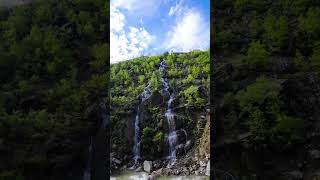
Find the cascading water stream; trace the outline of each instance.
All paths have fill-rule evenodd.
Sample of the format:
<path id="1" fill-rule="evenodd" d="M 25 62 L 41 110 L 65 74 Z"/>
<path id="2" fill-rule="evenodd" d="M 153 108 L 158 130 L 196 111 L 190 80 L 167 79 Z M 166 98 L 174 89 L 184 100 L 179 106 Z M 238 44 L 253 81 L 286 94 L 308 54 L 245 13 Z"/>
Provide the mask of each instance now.
<path id="1" fill-rule="evenodd" d="M 90 139 L 90 143 L 88 151 L 89 156 L 88 159 L 86 167 L 84 172 L 83 179 L 84 180 L 91 180 L 91 168 L 92 152 L 92 146 L 93 142 L 92 141 L 92 136 Z"/>
<path id="2" fill-rule="evenodd" d="M 135 129 L 134 142 L 133 153 L 134 157 L 133 158 L 135 162 L 136 165 L 137 163 L 137 162 L 140 157 L 140 142 L 141 142 L 140 138 L 140 134 L 139 119 L 139 107 L 138 105 L 137 113 L 135 119 L 134 127 Z"/>
<path id="3" fill-rule="evenodd" d="M 140 145 L 141 141 L 140 134 L 140 114 L 139 116 L 140 109 L 140 105 L 138 105 L 137 112 L 135 117 L 134 126 L 134 139 L 133 154 L 134 166 L 131 168 L 134 168 L 137 164 L 137 163 L 140 158 Z M 141 102 L 142 103 L 151 97 L 152 92 L 151 90 L 150 83 L 148 83 L 148 84 L 144 89 L 144 91 L 140 94 Z"/>
<path id="4" fill-rule="evenodd" d="M 97 158 L 94 157 L 97 156 L 101 153 L 107 152 L 106 151 L 105 141 L 106 135 L 103 133 L 107 130 L 106 129 L 108 123 L 107 112 L 107 108 L 104 101 L 102 101 L 99 105 L 101 112 L 101 116 L 102 120 L 100 126 L 96 135 L 90 137 L 90 144 L 88 150 L 88 159 L 85 170 L 84 169 L 83 180 L 88 180 L 95 179 L 96 176 L 97 178 L 97 174 L 101 173 L 103 169 L 100 166 L 100 164 L 104 164 L 104 160 L 100 158 L 98 160 L 102 162 L 98 162 Z M 97 167 L 100 167 L 98 171 Z"/>
<path id="5" fill-rule="evenodd" d="M 168 79 L 164 77 L 163 76 L 160 80 L 162 84 L 163 90 L 162 88 L 161 94 L 169 97 L 166 108 L 165 116 L 167 120 L 169 132 L 168 133 L 169 155 L 170 163 L 168 164 L 169 166 L 173 165 L 176 159 L 176 154 L 177 138 L 178 140 L 176 129 L 174 118 L 174 115 L 172 107 L 172 102 L 173 102 L 175 98 L 175 94 L 169 91 L 170 87 L 168 81 Z M 140 134 L 140 117 L 139 113 L 140 109 L 139 110 L 140 104 L 137 109 L 137 113 L 135 117 L 134 126 L 135 133 L 134 138 L 133 154 L 134 166 L 131 168 L 134 168 L 140 158 L 140 141 L 141 143 Z M 141 98 L 141 104 L 150 98 L 152 94 L 150 81 L 147 86 L 143 89 L 145 90 L 140 94 L 139 98 Z M 160 74 L 164 74 L 164 72 L 167 66 L 166 64 L 166 60 L 164 58 L 160 63 L 160 65 L 158 71 Z"/>
<path id="6" fill-rule="evenodd" d="M 173 114 L 171 105 L 174 98 L 173 96 L 170 96 L 170 98 L 167 104 L 167 109 L 165 113 L 165 116 L 167 120 L 168 124 L 169 134 L 168 138 L 169 146 L 169 154 L 170 160 L 174 161 L 176 158 L 176 154 L 177 136 L 176 129 L 174 119 L 174 114 Z"/>
<path id="7" fill-rule="evenodd" d="M 169 88 L 170 90 L 169 82 L 168 84 L 168 80 L 166 77 L 162 77 L 161 80 L 163 88 L 162 94 L 167 95 L 170 97 L 167 103 L 165 115 L 168 125 L 168 131 L 169 129 L 168 135 L 169 153 L 169 157 L 170 161 L 168 165 L 169 167 L 175 163 L 176 157 L 176 152 L 177 140 L 178 140 L 175 123 L 174 119 L 174 115 L 172 107 L 172 102 L 173 102 L 175 98 L 175 94 L 174 93 L 170 93 Z M 160 64 L 160 68 L 158 69 L 162 72 L 162 76 L 164 74 L 163 72 L 167 66 L 166 64 L 166 60 L 164 58 Z"/>
<path id="8" fill-rule="evenodd" d="M 107 109 L 104 101 L 103 100 L 100 104 L 101 114 L 102 119 L 102 123 L 100 127 L 100 129 L 105 129 L 108 123 L 107 113 Z"/>

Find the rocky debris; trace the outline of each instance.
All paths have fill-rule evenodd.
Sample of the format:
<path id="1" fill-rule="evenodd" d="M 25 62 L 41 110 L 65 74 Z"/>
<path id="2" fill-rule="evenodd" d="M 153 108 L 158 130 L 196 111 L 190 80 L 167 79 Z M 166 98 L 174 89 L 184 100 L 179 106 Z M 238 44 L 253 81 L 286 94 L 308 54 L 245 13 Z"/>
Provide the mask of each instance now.
<path id="1" fill-rule="evenodd" d="M 154 160 L 152 164 L 154 169 L 158 169 L 164 166 L 163 161 L 159 160 L 155 160 L 155 162 Z"/>
<path id="2" fill-rule="evenodd" d="M 176 146 L 176 151 L 178 155 L 182 155 L 185 151 L 185 147 L 184 149 L 185 145 L 184 144 L 180 144 Z"/>
<path id="3" fill-rule="evenodd" d="M 161 168 L 157 170 L 152 172 L 150 176 L 149 174 L 148 180 L 153 180 L 159 177 L 163 174 L 163 169 Z"/>
<path id="4" fill-rule="evenodd" d="M 206 168 L 206 166 L 200 166 L 198 170 L 198 173 L 201 175 L 205 174 Z"/>
<path id="5" fill-rule="evenodd" d="M 192 145 L 192 141 L 190 140 L 188 140 L 185 145 L 184 148 L 185 153 L 186 152 L 191 149 Z"/>
<path id="6" fill-rule="evenodd" d="M 246 139 L 251 136 L 251 133 L 248 132 L 248 133 L 239 134 L 237 137 L 238 140 L 242 140 Z"/>
<path id="7" fill-rule="evenodd" d="M 301 180 L 303 177 L 303 175 L 301 171 L 297 170 L 289 172 L 286 173 L 287 177 L 291 179 L 292 180 Z"/>
<path id="8" fill-rule="evenodd" d="M 144 161 L 143 166 L 143 170 L 146 172 L 150 173 L 152 169 L 152 161 Z"/>
<path id="9" fill-rule="evenodd" d="M 200 175 L 205 175 L 210 176 L 210 159 L 208 159 L 204 158 L 200 159 L 198 157 L 196 161 L 195 158 L 190 155 L 187 155 L 184 157 L 176 160 L 176 161 L 172 166 L 168 167 L 169 160 L 144 161 L 143 166 L 143 170 L 148 173 L 149 173 L 148 180 L 151 180 L 156 179 L 160 176 L 173 176 L 171 175 L 178 176 Z"/>
<path id="10" fill-rule="evenodd" d="M 310 157 L 313 159 L 319 159 L 320 157 L 320 150 L 314 149 L 313 149 L 309 151 Z"/>
<path id="11" fill-rule="evenodd" d="M 205 175 L 208 176 L 210 176 L 210 159 L 207 164 L 206 169 Z"/>
<path id="12" fill-rule="evenodd" d="M 138 172 L 142 171 L 142 167 L 140 166 L 134 170 L 137 172 Z"/>
<path id="13" fill-rule="evenodd" d="M 113 162 L 117 164 L 121 164 L 121 161 L 113 157 L 111 160 L 111 162 Z"/>
<path id="14" fill-rule="evenodd" d="M 205 167 L 206 165 L 207 164 L 203 161 L 199 161 L 201 162 L 199 163 L 201 167 Z"/>

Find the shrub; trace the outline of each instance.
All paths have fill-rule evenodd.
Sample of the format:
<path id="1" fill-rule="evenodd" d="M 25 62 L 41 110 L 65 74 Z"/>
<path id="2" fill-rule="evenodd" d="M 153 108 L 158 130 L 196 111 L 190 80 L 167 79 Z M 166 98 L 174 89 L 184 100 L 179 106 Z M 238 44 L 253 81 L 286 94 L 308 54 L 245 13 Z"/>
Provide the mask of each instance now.
<path id="1" fill-rule="evenodd" d="M 259 42 L 254 42 L 250 43 L 247 56 L 248 63 L 250 67 L 254 69 L 259 68 L 265 67 L 266 66 L 268 62 L 269 54 L 266 50 L 264 46 Z"/>

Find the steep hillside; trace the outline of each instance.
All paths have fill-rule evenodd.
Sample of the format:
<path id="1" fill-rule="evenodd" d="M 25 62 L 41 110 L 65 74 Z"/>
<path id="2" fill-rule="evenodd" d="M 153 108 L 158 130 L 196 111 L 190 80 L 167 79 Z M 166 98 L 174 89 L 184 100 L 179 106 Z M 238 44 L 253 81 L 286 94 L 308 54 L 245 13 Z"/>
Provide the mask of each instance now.
<path id="1" fill-rule="evenodd" d="M 215 168 L 221 177 L 233 175 L 237 179 L 310 179 L 319 178 L 319 155 L 320 149 L 318 145 L 319 139 L 320 121 L 319 117 L 320 91 L 319 65 L 320 61 L 320 2 L 311 0 L 260 1 L 256 0 L 222 0 L 216 4 L 214 16 L 216 20 L 213 38 L 217 52 L 214 69 L 215 95 L 214 99 L 216 110 L 215 125 L 216 139 L 214 143 L 215 161 Z"/>
<path id="2" fill-rule="evenodd" d="M 93 177 L 101 176 L 101 167 L 106 174 L 105 167 L 98 165 L 107 155 L 105 146 L 103 154 L 98 154 L 98 149 L 106 140 L 96 132 L 106 132 L 100 129 L 106 109 L 103 105 L 107 103 L 109 73 L 108 56 L 109 13 L 108 1 L 102 0 L 46 0 L 15 7 L 11 9 L 1 9 L 0 14 L 0 179 L 22 179 L 29 180 L 40 179 L 44 180 L 49 179 L 82 179 L 89 155 L 88 150 L 91 137 L 94 150 L 92 157 L 95 161 L 89 169 L 93 171 Z"/>
<path id="3" fill-rule="evenodd" d="M 209 52 L 194 51 L 189 53 L 180 53 L 164 54 L 159 56 L 143 57 L 111 65 L 111 105 L 111 154 L 113 160 L 112 165 L 113 170 L 118 170 L 124 166 L 134 166 L 138 167 L 143 160 L 149 160 L 154 161 L 155 165 L 154 170 L 164 167 L 169 163 L 174 166 L 175 159 L 183 159 L 191 149 L 195 149 L 200 142 L 200 138 L 203 134 L 206 125 L 209 120 L 209 75 L 210 71 L 209 56 Z M 201 158 L 208 160 L 209 156 Z M 189 157 L 195 155 L 189 153 Z"/>

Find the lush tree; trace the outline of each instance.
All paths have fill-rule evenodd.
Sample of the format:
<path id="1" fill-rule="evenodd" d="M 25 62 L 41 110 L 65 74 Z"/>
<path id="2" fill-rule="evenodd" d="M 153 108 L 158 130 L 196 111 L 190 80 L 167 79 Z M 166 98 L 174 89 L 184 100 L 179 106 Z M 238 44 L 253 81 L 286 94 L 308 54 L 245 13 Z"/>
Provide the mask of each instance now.
<path id="1" fill-rule="evenodd" d="M 300 31 L 304 33 L 307 37 L 311 39 L 314 38 L 319 38 L 320 30 L 320 25 L 318 22 L 320 18 L 320 12 L 319 8 L 310 8 L 306 14 L 305 16 L 300 16 L 298 20 L 299 22 L 299 27 Z"/>
<path id="2" fill-rule="evenodd" d="M 269 54 L 266 50 L 264 46 L 259 42 L 251 42 L 249 46 L 247 57 L 249 65 L 253 68 L 264 67 L 268 62 Z"/>
<path id="3" fill-rule="evenodd" d="M 274 14 L 270 11 L 269 11 L 267 16 L 265 19 L 264 23 L 264 27 L 265 33 L 264 33 L 266 45 L 270 48 L 271 51 L 278 52 L 282 49 L 281 48 L 285 47 L 287 42 L 288 36 L 288 25 L 287 18 L 284 16 L 277 17 L 273 15 Z"/>

